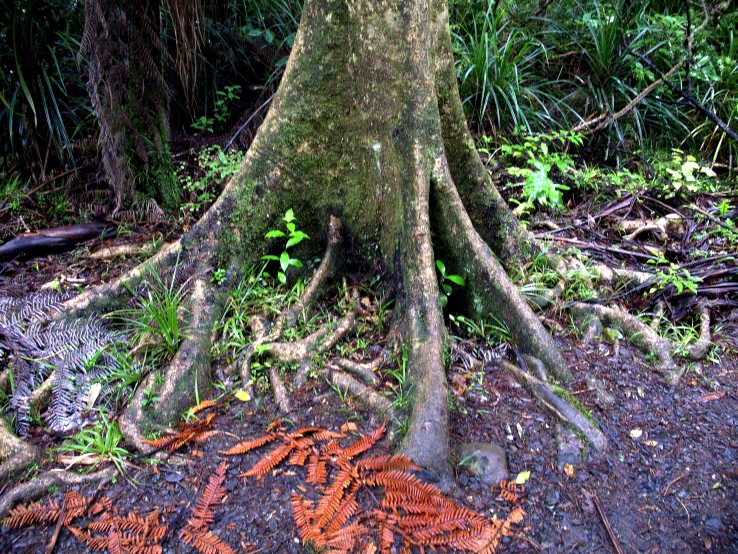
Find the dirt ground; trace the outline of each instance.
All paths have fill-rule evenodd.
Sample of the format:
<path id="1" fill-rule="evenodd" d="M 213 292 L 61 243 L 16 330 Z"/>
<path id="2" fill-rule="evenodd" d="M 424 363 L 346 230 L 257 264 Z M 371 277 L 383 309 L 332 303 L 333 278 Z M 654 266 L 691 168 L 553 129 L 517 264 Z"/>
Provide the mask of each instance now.
<path id="1" fill-rule="evenodd" d="M 522 505 L 527 515 L 514 536 L 504 539 L 501 551 L 567 553 L 612 552 L 641 553 L 738 552 L 738 385 L 738 358 L 725 353 L 718 362 L 698 362 L 673 389 L 626 343 L 615 356 L 611 346 L 599 344 L 585 350 L 570 334 L 554 334 L 577 379 L 566 387 L 593 415 L 610 439 L 610 450 L 600 458 L 545 410 L 491 356 L 474 367 L 450 369 L 462 374 L 463 393 L 452 398 L 452 442 L 491 441 L 505 448 L 512 479 L 521 471 L 531 471 Z M 280 467 L 260 481 L 239 479 L 238 474 L 250 468 L 267 450 L 261 449 L 238 457 L 218 454 L 242 439 L 259 437 L 278 412 L 268 397 L 257 402 L 232 399 L 217 411 L 214 428 L 222 432 L 197 445 L 188 446 L 157 468 L 135 460 L 128 469 L 129 479 L 118 478 L 98 491 L 82 489 L 87 496 L 96 492 L 109 498 L 121 515 L 135 509 L 142 516 L 156 508 L 162 511 L 170 529 L 163 552 L 195 552 L 177 538 L 196 501 L 219 463 L 227 458 L 226 498 L 216 511 L 211 530 L 238 552 L 291 553 L 306 552 L 297 537 L 289 494 L 301 490 L 305 474 L 291 467 Z M 296 427 L 315 426 L 338 431 L 348 420 L 356 424 L 358 433 L 369 433 L 382 422 L 349 397 L 343 401 L 324 381 L 314 380 L 294 395 L 295 410 L 289 417 Z M 83 251 L 22 263 L 3 286 L 32 286 L 61 273 L 90 283 L 109 278 L 135 263 L 136 259 L 87 263 Z M 463 467 L 456 465 L 458 488 L 455 499 L 487 516 L 504 516 L 511 507 Z M 0 553 L 43 552 L 54 530 L 52 525 L 16 530 L 0 527 Z M 88 551 L 67 531 L 63 529 L 54 551 L 75 553 Z M 380 443 L 372 452 L 376 456 L 388 447 Z M 35 441 L 48 444 L 40 429 Z M 141 241 L 152 234 L 150 229 L 138 237 Z M 51 498 L 62 498 L 62 492 L 52 492 Z M 50 460 L 41 469 L 54 467 Z M 605 529 L 610 524 L 614 538 Z"/>

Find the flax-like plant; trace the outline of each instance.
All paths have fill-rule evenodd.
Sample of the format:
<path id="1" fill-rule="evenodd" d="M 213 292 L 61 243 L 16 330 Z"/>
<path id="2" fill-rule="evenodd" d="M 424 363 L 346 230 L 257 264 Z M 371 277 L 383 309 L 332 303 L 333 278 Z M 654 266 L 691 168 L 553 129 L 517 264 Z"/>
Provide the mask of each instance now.
<path id="1" fill-rule="evenodd" d="M 82 430 L 68 439 L 59 447 L 57 451 L 82 455 L 87 454 L 95 455 L 97 459 L 90 469 L 94 468 L 107 458 L 124 474 L 124 458 L 129 456 L 129 452 L 122 446 L 123 438 L 117 422 L 107 420 L 104 414 L 100 411 L 98 423 L 94 426 Z"/>
<path id="2" fill-rule="evenodd" d="M 151 280 L 144 293 L 138 296 L 137 307 L 120 310 L 113 313 L 112 317 L 122 323 L 127 332 L 132 333 L 133 353 L 143 352 L 151 357 L 152 363 L 165 362 L 169 360 L 176 354 L 183 337 L 179 322 L 179 314 L 186 292 L 186 283 L 177 286 L 176 269 L 168 285 L 159 273 L 151 272 Z M 136 291 L 130 291 L 135 295 Z"/>
<path id="3" fill-rule="evenodd" d="M 510 131 L 522 127 L 529 133 L 553 122 L 549 108 L 557 103 L 557 99 L 546 89 L 554 83 L 545 81 L 539 77 L 541 65 L 546 64 L 547 48 L 535 38 L 514 27 L 506 18 L 506 11 L 496 9 L 492 2 L 483 16 L 454 27 L 454 38 L 457 57 L 457 69 L 462 97 L 471 110 L 479 128 L 490 123 L 496 133 Z"/>

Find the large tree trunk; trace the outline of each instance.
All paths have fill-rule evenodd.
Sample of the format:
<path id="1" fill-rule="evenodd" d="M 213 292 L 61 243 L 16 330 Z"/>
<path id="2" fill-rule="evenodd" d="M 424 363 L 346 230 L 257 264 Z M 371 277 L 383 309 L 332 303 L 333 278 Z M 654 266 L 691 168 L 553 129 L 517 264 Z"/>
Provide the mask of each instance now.
<path id="1" fill-rule="evenodd" d="M 217 267 L 228 268 L 237 276 L 253 265 L 265 251 L 264 233 L 280 226 L 279 219 L 288 207 L 295 211 L 301 228 L 314 237 L 322 236 L 331 215 L 341 218 L 347 233 L 346 254 L 354 260 L 373 260 L 382 268 L 396 294 L 399 324 L 408 352 L 409 371 L 414 384 L 414 405 L 402 449 L 421 465 L 443 476 L 449 476 L 448 404 L 443 360 L 444 328 L 434 264 L 434 248 L 441 250 L 455 272 L 467 277 L 467 305 L 474 315 L 495 315 L 507 322 L 522 351 L 538 357 L 561 376 L 568 375 L 563 362 L 546 331 L 509 281 L 495 255 L 505 264 L 517 263 L 537 247 L 492 186 L 467 130 L 458 93 L 451 49 L 446 1 L 394 0 L 379 1 L 307 0 L 289 63 L 274 102 L 241 167 L 216 204 L 182 240 L 185 252 L 210 252 Z M 173 381 L 161 401 L 174 407 L 191 400 L 191 381 L 172 376 Z M 203 325 L 209 325 L 213 315 L 199 318 Z"/>

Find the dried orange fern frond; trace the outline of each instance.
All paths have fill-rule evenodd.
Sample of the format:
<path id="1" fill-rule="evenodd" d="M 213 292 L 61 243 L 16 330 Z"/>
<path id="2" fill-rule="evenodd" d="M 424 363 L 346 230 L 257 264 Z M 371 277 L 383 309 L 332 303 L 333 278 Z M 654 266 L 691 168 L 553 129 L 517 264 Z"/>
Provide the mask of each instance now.
<path id="1" fill-rule="evenodd" d="M 223 485 L 225 481 L 227 466 L 226 462 L 222 462 L 214 474 L 210 476 L 208 483 L 193 512 L 193 517 L 189 519 L 179 534 L 179 538 L 196 549 L 202 554 L 235 554 L 234 550 L 221 539 L 209 531 L 209 526 L 214 520 L 214 510 L 222 501 L 226 491 Z"/>
<path id="2" fill-rule="evenodd" d="M 295 440 L 291 442 L 279 446 L 262 459 L 249 470 L 239 475 L 241 477 L 249 477 L 256 476 L 257 478 L 261 478 L 273 469 L 288 457 L 295 448 L 296 446 Z"/>
<path id="3" fill-rule="evenodd" d="M 372 457 L 354 461 L 359 456 L 370 450 L 380 440 L 386 424 L 346 447 L 342 447 L 334 434 L 308 427 L 287 434 L 280 423 L 271 424 L 268 436 L 242 443 L 250 450 L 279 438 L 282 443 L 241 476 L 261 477 L 284 461 L 293 465 L 306 465 L 306 483 L 326 485 L 316 503 L 294 493 L 291 498 L 293 516 L 301 539 L 330 554 L 388 554 L 396 549 L 402 554 L 409 554 L 414 547 L 421 551 L 453 550 L 479 554 L 491 554 L 497 551 L 502 537 L 510 535 L 510 526 L 522 520 L 524 512 L 517 507 L 506 519 L 490 520 L 444 496 L 437 487 L 421 480 L 413 473 L 420 469 L 411 459 L 401 455 Z M 375 508 L 368 512 L 362 509 L 359 493 L 364 489 L 374 501 Z M 511 484 L 503 483 L 501 489 L 511 495 L 519 493 Z M 376 497 L 371 488 L 380 489 Z"/>
<path id="4" fill-rule="evenodd" d="M 185 543 L 190 545 L 202 554 L 236 554 L 236 551 L 231 548 L 228 544 L 218 537 L 210 532 L 196 531 L 186 527 L 180 532 L 180 537 Z"/>
<path id="5" fill-rule="evenodd" d="M 385 431 L 386 423 L 385 421 L 376 430 L 349 446 L 338 451 L 338 455 L 347 460 L 350 460 L 372 448 L 379 440 Z"/>
<path id="6" fill-rule="evenodd" d="M 411 459 L 404 455 L 385 455 L 385 456 L 366 458 L 357 462 L 357 468 L 360 470 L 379 470 L 386 471 L 390 470 L 411 471 L 415 471 L 421 469 L 413 463 Z"/>
<path id="7" fill-rule="evenodd" d="M 77 491 L 66 492 L 65 498 L 60 502 L 50 499 L 45 505 L 38 502 L 33 503 L 28 506 L 19 506 L 11 510 L 3 521 L 4 526 L 15 529 L 45 523 L 52 523 L 58 520 L 63 511 L 65 525 L 86 513 L 88 508 L 88 500 Z"/>
<path id="8" fill-rule="evenodd" d="M 193 414 L 196 414 L 201 411 L 216 405 L 216 401 L 210 400 L 202 400 L 200 403 L 190 409 L 189 412 Z"/>
<path id="9" fill-rule="evenodd" d="M 227 466 L 226 462 L 222 462 L 218 467 L 215 474 L 211 475 L 209 479 L 208 484 L 200 498 L 193 513 L 193 517 L 189 520 L 188 525 L 195 530 L 200 529 L 209 525 L 214 521 L 214 513 L 215 509 L 221 502 L 226 492 L 223 486 L 225 479 Z"/>
<path id="10" fill-rule="evenodd" d="M 309 455 L 306 478 L 306 483 L 311 484 L 325 484 L 327 481 L 327 460 L 317 453 L 314 453 Z"/>
<path id="11" fill-rule="evenodd" d="M 525 492 L 525 485 L 519 485 L 514 481 L 500 480 L 500 492 L 497 498 L 510 503 L 516 503 Z"/>
<path id="12" fill-rule="evenodd" d="M 252 450 L 260 447 L 273 441 L 280 436 L 275 433 L 271 433 L 255 439 L 240 442 L 230 449 L 225 451 L 219 451 L 220 454 L 227 455 L 239 455 L 244 454 Z"/>
<path id="13" fill-rule="evenodd" d="M 190 442 L 196 441 L 204 433 L 208 432 L 210 427 L 216 414 L 212 411 L 202 419 L 189 424 L 185 423 L 178 426 L 178 433 L 153 440 L 143 440 L 144 443 L 157 449 L 165 449 L 171 451 L 175 451 Z"/>
<path id="14" fill-rule="evenodd" d="M 75 528 L 69 527 L 69 529 L 76 538 L 92 550 L 102 550 L 141 554 L 160 554 L 162 550 L 161 543 L 168 531 L 168 525 L 161 521 L 159 509 L 155 509 L 145 517 L 141 517 L 135 511 L 123 516 L 106 512 L 97 520 L 90 523 L 85 531 Z"/>

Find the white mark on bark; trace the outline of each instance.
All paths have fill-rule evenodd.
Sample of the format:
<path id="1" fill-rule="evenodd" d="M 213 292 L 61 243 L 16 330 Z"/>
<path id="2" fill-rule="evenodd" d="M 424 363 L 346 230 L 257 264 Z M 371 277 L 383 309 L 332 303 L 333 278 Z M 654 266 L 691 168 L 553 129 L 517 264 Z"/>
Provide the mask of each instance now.
<path id="1" fill-rule="evenodd" d="M 382 176 L 382 172 L 380 159 L 381 145 L 379 142 L 376 142 L 372 144 L 372 149 L 374 152 L 377 169 L 380 176 L 381 177 Z"/>

